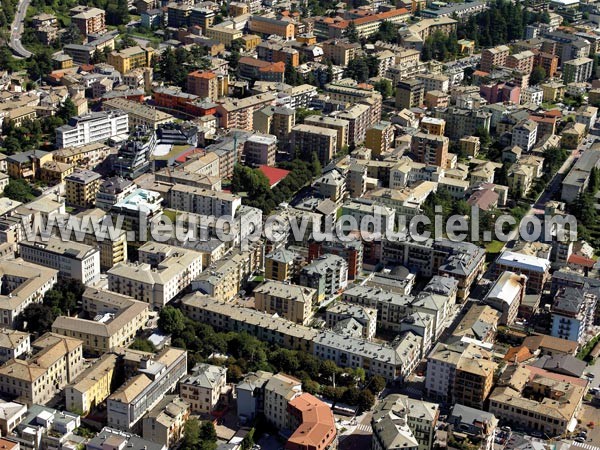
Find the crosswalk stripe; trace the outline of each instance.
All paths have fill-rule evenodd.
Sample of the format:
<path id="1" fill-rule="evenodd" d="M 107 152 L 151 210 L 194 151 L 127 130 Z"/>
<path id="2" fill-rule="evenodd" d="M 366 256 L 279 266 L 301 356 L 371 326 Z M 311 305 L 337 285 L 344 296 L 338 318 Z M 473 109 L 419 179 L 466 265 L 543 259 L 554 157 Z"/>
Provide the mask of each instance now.
<path id="1" fill-rule="evenodd" d="M 371 432 L 372 430 L 371 426 L 368 424 L 359 424 L 357 427 L 358 430 L 361 431 L 367 432 Z"/>
<path id="2" fill-rule="evenodd" d="M 600 447 L 585 443 L 573 442 L 573 446 L 579 447 L 583 448 L 587 450 L 600 450 Z"/>

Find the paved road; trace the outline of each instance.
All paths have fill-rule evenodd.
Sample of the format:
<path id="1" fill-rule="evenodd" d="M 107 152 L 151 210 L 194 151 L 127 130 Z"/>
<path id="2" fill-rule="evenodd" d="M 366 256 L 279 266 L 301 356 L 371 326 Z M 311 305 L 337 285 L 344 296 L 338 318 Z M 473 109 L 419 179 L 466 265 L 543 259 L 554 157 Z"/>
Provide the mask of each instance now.
<path id="1" fill-rule="evenodd" d="M 30 1 L 31 0 L 19 0 L 14 20 L 11 26 L 10 41 L 9 46 L 17 56 L 25 58 L 32 56 L 32 53 L 25 49 L 21 42 L 21 38 L 23 31 L 24 21 Z"/>

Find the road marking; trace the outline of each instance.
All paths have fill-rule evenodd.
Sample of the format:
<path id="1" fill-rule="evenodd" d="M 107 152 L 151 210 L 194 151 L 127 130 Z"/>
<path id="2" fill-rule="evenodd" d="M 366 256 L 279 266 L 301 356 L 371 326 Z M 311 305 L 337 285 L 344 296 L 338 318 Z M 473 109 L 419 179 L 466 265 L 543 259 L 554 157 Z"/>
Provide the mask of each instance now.
<path id="1" fill-rule="evenodd" d="M 360 424 L 355 428 L 359 431 L 367 432 L 371 433 L 372 432 L 372 428 L 370 424 Z M 592 449 L 587 449 L 590 450 Z"/>
<path id="2" fill-rule="evenodd" d="M 600 450 L 600 447 L 585 443 L 581 443 L 577 442 L 574 441 L 572 445 L 574 446 L 583 448 L 587 450 Z"/>

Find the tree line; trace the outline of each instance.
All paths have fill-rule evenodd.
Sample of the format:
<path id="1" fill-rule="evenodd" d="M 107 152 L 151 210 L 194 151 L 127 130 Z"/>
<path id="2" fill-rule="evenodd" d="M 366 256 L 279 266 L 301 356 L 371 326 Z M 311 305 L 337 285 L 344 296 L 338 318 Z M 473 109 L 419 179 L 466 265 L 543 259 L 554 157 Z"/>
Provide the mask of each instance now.
<path id="1" fill-rule="evenodd" d="M 211 354 L 228 355 L 222 363 L 228 368 L 228 382 L 239 382 L 246 373 L 259 370 L 274 372 L 284 372 L 301 380 L 304 391 L 313 394 L 319 394 L 334 401 L 338 401 L 357 406 L 362 410 L 369 410 L 374 403 L 374 395 L 384 389 L 386 380 L 379 376 L 367 377 L 363 368 L 345 369 L 339 367 L 332 361 L 319 359 L 310 353 L 282 348 L 276 345 L 266 343 L 245 332 L 217 332 L 208 324 L 196 322 L 187 317 L 177 308 L 168 305 L 161 310 L 158 323 L 159 328 L 172 336 L 172 345 L 188 350 L 189 368 L 200 362 L 204 362 Z"/>

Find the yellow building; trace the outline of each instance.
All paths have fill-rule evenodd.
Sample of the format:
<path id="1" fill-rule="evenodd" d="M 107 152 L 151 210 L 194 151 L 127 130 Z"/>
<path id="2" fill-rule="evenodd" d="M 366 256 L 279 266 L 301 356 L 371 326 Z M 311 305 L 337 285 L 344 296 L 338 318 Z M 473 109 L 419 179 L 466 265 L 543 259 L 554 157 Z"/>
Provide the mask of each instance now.
<path id="1" fill-rule="evenodd" d="M 46 183 L 51 184 L 61 183 L 65 181 L 66 177 L 72 174 L 74 170 L 74 166 L 71 164 L 54 161 L 51 161 L 44 164 L 41 169 L 40 176 L 41 180 Z"/>
<path id="2" fill-rule="evenodd" d="M 257 35 L 251 34 L 247 34 L 249 35 L 245 35 L 241 38 L 244 43 L 244 49 L 247 51 L 251 51 L 255 49 L 261 42 L 261 38 Z"/>
<path id="3" fill-rule="evenodd" d="M 455 374 L 453 392 L 454 402 L 473 408 L 482 409 L 485 401 L 492 390 L 494 373 L 497 367 L 496 363 L 490 360 L 485 359 L 469 358 L 463 356 L 457 365 Z"/>
<path id="4" fill-rule="evenodd" d="M 584 124 L 578 123 L 571 123 L 563 130 L 561 140 L 561 146 L 566 149 L 576 149 L 582 141 L 586 134 L 586 128 Z"/>
<path id="5" fill-rule="evenodd" d="M 424 117 L 421 121 L 420 127 L 425 130 L 430 134 L 432 134 L 440 136 L 444 136 L 445 130 L 446 120 L 432 117 Z"/>
<path id="6" fill-rule="evenodd" d="M 47 163 L 53 161 L 53 154 L 39 150 L 32 150 L 11 155 L 6 158 L 7 166 L 7 171 L 11 178 L 22 179 L 38 179 L 41 175 L 41 168 Z"/>
<path id="7" fill-rule="evenodd" d="M 13 123 L 15 127 L 19 127 L 26 120 L 35 120 L 37 116 L 36 108 L 29 106 L 22 106 L 24 107 L 19 107 L 8 111 L 8 115 L 7 119 Z"/>
<path id="8" fill-rule="evenodd" d="M 560 82 L 549 82 L 540 85 L 543 91 L 543 102 L 556 102 L 560 100 L 564 96 L 565 90 L 565 85 Z"/>
<path id="9" fill-rule="evenodd" d="M 153 50 L 150 48 L 143 48 L 136 46 L 118 51 L 120 52 L 114 51 L 109 54 L 107 60 L 108 64 L 112 65 L 118 71 L 123 74 L 133 69 L 140 67 L 150 67 L 153 54 Z"/>
<path id="10" fill-rule="evenodd" d="M 290 250 L 283 248 L 281 248 L 269 254 L 265 258 L 265 278 L 267 279 L 281 281 L 287 281 L 293 278 L 297 274 L 300 264 L 300 256 L 296 253 Z"/>
<path id="11" fill-rule="evenodd" d="M 213 39 L 225 45 L 229 47 L 234 40 L 239 39 L 243 37 L 243 31 L 232 28 L 228 28 L 216 25 L 216 26 L 207 27 L 206 31 L 206 35 L 209 39 Z"/>
<path id="12" fill-rule="evenodd" d="M 476 157 L 478 155 L 480 148 L 480 141 L 478 137 L 472 136 L 468 136 L 460 139 L 459 143 L 461 151 L 468 156 Z"/>
<path id="13" fill-rule="evenodd" d="M 92 317 L 102 316 L 100 320 L 89 320 L 76 317 L 60 316 L 55 320 L 52 326 L 53 332 L 64 336 L 77 337 L 83 341 L 83 347 L 86 352 L 93 354 L 102 354 L 115 350 L 120 347 L 127 347 L 132 343 L 136 335 L 145 325 L 149 316 L 149 307 L 147 303 L 134 300 L 130 297 L 111 292 L 88 288 L 84 293 L 82 299 L 82 308 Z"/>
<path id="14" fill-rule="evenodd" d="M 95 198 L 100 185 L 101 175 L 95 172 L 83 169 L 78 169 L 70 175 L 66 177 L 65 182 L 66 201 L 69 205 L 82 207 L 83 208 L 91 208 L 95 203 Z"/>
<path id="15" fill-rule="evenodd" d="M 118 356 L 112 353 L 106 353 L 97 360 L 87 369 L 70 385 L 65 388 L 66 410 L 84 415 L 89 413 L 92 409 L 103 402 L 112 393 L 111 389 Z"/>
<path id="16" fill-rule="evenodd" d="M 265 312 L 269 314 L 276 314 L 292 322 L 306 324 L 312 317 L 312 306 L 316 296 L 316 290 L 308 287 L 296 285 L 278 281 L 268 281 L 263 284 L 254 290 L 255 302 L 255 308 L 259 311 Z"/>
<path id="17" fill-rule="evenodd" d="M 87 169 L 91 169 L 104 161 L 108 156 L 110 152 L 110 147 L 99 142 L 83 145 L 85 146 L 61 148 L 53 152 L 53 159 L 58 162 L 70 164 Z"/>
<path id="18" fill-rule="evenodd" d="M 387 153 L 391 148 L 394 136 L 394 130 L 392 125 L 390 122 L 382 121 L 367 129 L 364 144 L 366 148 L 371 149 L 374 155 L 379 155 L 383 153 Z"/>

